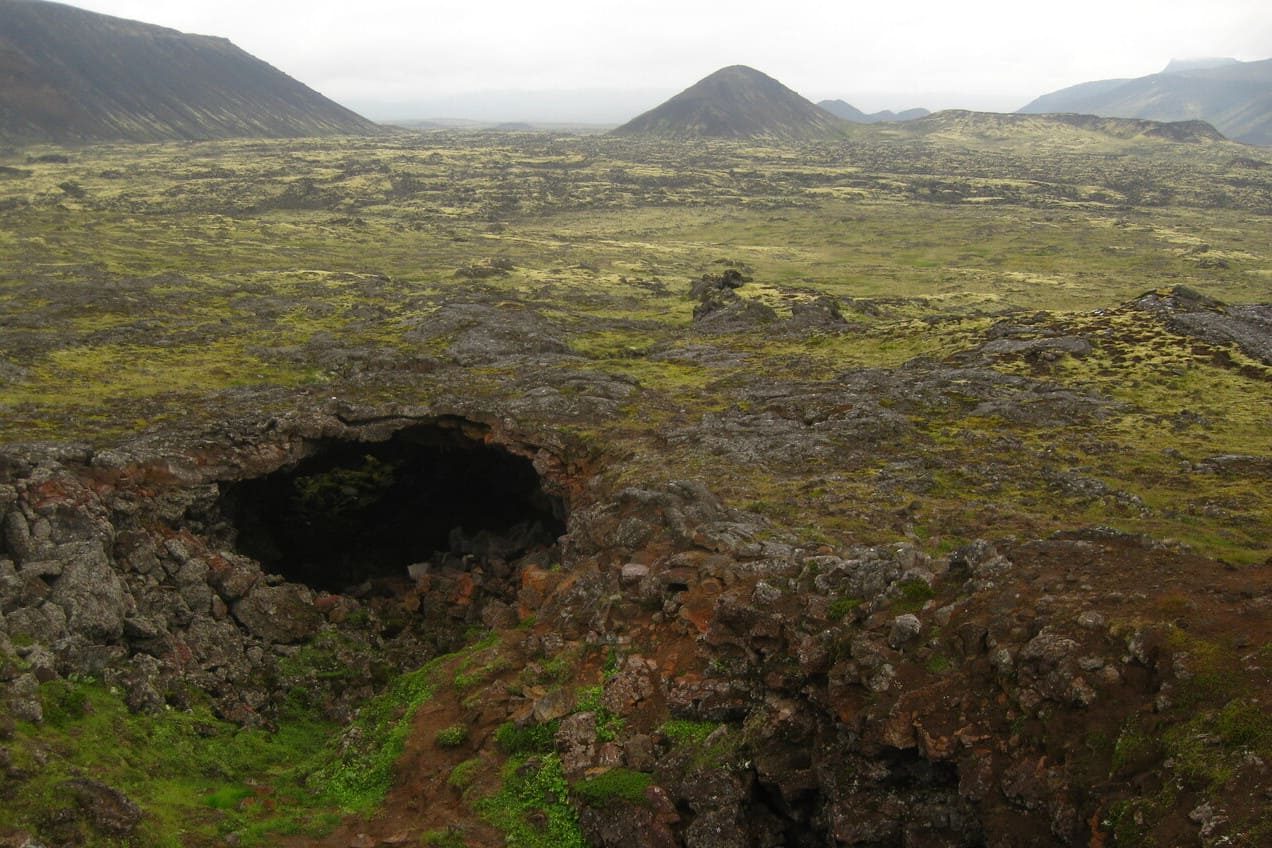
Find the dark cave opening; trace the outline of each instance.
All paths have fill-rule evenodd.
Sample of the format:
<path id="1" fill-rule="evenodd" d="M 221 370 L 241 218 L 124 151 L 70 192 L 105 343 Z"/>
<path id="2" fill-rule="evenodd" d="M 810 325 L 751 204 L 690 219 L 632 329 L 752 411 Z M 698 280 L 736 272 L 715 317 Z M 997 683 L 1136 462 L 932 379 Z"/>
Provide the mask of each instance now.
<path id="1" fill-rule="evenodd" d="M 465 434 L 459 426 L 430 425 L 400 431 L 387 441 L 375 443 L 336 441 L 322 443 L 316 453 L 296 465 L 262 477 L 222 485 L 221 510 L 235 528 L 237 550 L 259 561 L 264 569 L 321 590 L 345 593 L 369 581 L 408 577 L 408 566 L 458 557 L 511 560 L 536 549 L 551 546 L 565 530 L 566 507 L 562 498 L 548 493 L 529 459 Z"/>

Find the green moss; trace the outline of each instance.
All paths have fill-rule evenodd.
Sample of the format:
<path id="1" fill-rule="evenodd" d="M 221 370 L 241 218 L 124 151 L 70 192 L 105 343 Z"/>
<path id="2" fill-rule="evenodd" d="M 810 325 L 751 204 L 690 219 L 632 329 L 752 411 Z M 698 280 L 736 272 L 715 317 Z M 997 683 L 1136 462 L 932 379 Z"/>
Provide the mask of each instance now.
<path id="1" fill-rule="evenodd" d="M 839 597 L 832 601 L 827 610 L 830 620 L 837 622 L 844 620 L 850 613 L 863 603 L 860 599 L 848 597 Z"/>
<path id="2" fill-rule="evenodd" d="M 1190 783 L 1212 796 L 1222 793 L 1251 754 L 1263 759 L 1272 756 L 1272 717 L 1253 700 L 1235 699 L 1217 708 L 1204 709 L 1189 720 L 1169 727 L 1162 736 L 1163 747 L 1173 762 L 1175 772 Z"/>
<path id="3" fill-rule="evenodd" d="M 731 768 L 743 761 L 742 753 L 746 744 L 745 734 L 741 728 L 732 725 L 683 719 L 673 719 L 663 724 L 659 729 L 676 747 L 690 753 L 686 773 L 690 773 L 719 768 Z"/>
<path id="4" fill-rule="evenodd" d="M 1242 699 L 1229 702 L 1220 710 L 1215 719 L 1215 726 L 1222 744 L 1234 749 L 1249 749 L 1265 757 L 1272 749 L 1272 716 L 1256 702 Z"/>
<path id="5" fill-rule="evenodd" d="M 1237 653 L 1231 646 L 1217 641 L 1199 638 L 1182 628 L 1173 625 L 1167 628 L 1168 643 L 1177 653 L 1178 660 L 1187 670 L 1185 677 L 1181 682 L 1176 699 L 1181 707 L 1190 708 L 1228 703 L 1244 694 L 1249 684 L 1242 670 L 1242 663 Z"/>
<path id="6" fill-rule="evenodd" d="M 252 790 L 245 786 L 227 786 L 216 790 L 205 797 L 205 803 L 210 807 L 220 810 L 230 810 L 237 809 L 243 801 L 252 796 Z"/>
<path id="7" fill-rule="evenodd" d="M 311 676 L 320 680 L 334 681 L 348 679 L 355 673 L 347 661 L 347 652 L 356 648 L 356 642 L 335 630 L 321 631 L 309 642 L 301 646 L 294 654 L 281 658 L 279 662 L 280 677 L 289 681 L 306 682 Z M 346 623 L 355 626 L 366 624 L 370 613 L 360 608 L 351 615 Z M 307 686 L 301 685 L 295 695 L 299 703 L 307 702 L 313 691 Z"/>
<path id="8" fill-rule="evenodd" d="M 1143 768 L 1160 757 L 1161 749 L 1159 740 L 1145 728 L 1141 720 L 1132 718 L 1124 725 L 1115 741 L 1111 761 L 1111 772 L 1115 775 Z"/>
<path id="9" fill-rule="evenodd" d="M 652 775 L 624 768 L 613 768 L 601 774 L 574 784 L 572 788 L 573 793 L 584 802 L 592 806 L 601 807 L 614 803 L 647 804 L 646 791 L 652 783 Z"/>
<path id="10" fill-rule="evenodd" d="M 717 722 L 701 721 L 682 719 L 672 719 L 660 726 L 659 731 L 675 745 L 699 744 L 721 725 Z"/>
<path id="11" fill-rule="evenodd" d="M 1150 844 L 1147 840 L 1151 824 L 1162 814 L 1159 806 L 1151 800 L 1136 798 L 1116 801 L 1110 805 L 1108 814 L 1102 823 L 1103 827 L 1113 835 L 1115 845 L 1120 847 L 1137 848 Z"/>

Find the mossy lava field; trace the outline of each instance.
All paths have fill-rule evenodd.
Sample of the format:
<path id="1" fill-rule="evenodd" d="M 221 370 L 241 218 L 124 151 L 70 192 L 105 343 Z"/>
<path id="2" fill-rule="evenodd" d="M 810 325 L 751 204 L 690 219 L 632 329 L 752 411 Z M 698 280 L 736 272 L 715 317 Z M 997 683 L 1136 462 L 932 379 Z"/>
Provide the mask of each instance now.
<path id="1" fill-rule="evenodd" d="M 838 141 L 798 146 L 537 133 L 405 133 L 369 138 L 0 149 L 0 846 L 686 846 L 1246 846 L 1272 845 L 1272 152 L 1219 140 L 1178 141 L 1037 117 L 1002 123 L 945 113 L 916 123 L 850 127 Z"/>

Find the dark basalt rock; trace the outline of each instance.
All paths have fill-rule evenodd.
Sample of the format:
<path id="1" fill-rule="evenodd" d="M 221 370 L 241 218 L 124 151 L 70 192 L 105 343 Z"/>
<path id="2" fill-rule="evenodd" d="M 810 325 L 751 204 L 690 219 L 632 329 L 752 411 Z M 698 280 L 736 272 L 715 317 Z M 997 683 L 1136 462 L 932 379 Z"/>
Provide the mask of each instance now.
<path id="1" fill-rule="evenodd" d="M 62 784 L 62 790 L 75 798 L 78 803 L 86 821 L 97 831 L 111 837 L 128 837 L 142 820 L 142 810 L 120 791 L 97 781 L 85 778 L 77 778 Z"/>
<path id="2" fill-rule="evenodd" d="M 776 311 L 764 304 L 754 300 L 742 298 L 729 288 L 713 288 L 705 292 L 700 301 L 694 308 L 693 319 L 695 326 L 702 329 L 725 332 L 749 329 L 777 322 L 778 318 Z"/>
<path id="3" fill-rule="evenodd" d="M 455 417 L 343 408 L 335 415 L 315 413 L 264 427 L 245 427 L 215 443 L 185 437 L 181 445 L 141 441 L 105 452 L 10 448 L 0 471 L 0 667 L 27 667 L 49 674 L 90 674 L 120 688 L 130 706 L 158 710 L 191 687 L 207 694 L 221 716 L 250 725 L 265 722 L 289 683 L 277 680 L 277 662 L 322 631 L 341 631 L 343 679 L 338 691 L 319 678 L 293 682 L 306 686 L 338 716 L 369 694 L 379 666 L 390 657 L 419 658 L 452 649 L 465 627 L 489 619 L 516 624 L 517 577 L 528 560 L 545 567 L 563 527 L 565 477 L 552 453 L 517 436 L 496 436 L 491 425 Z M 388 469 L 411 458 L 410 444 L 444 446 L 458 476 L 442 491 L 398 492 L 416 513 L 448 517 L 422 554 L 399 560 L 392 579 L 363 575 L 355 594 L 332 595 L 305 585 L 306 570 L 290 571 L 290 582 L 263 567 L 261 548 L 236 549 L 247 535 L 223 492 L 236 491 L 234 503 L 244 503 L 245 485 L 286 468 L 306 468 L 306 458 L 329 456 L 340 469 L 342 437 L 351 456 L 378 455 Z M 40 720 L 37 675 L 14 673 L 0 680 L 0 699 L 13 715 Z M 307 504 L 322 525 L 359 497 L 320 475 Z M 470 524 L 460 511 L 466 498 L 503 523 Z M 517 479 L 526 491 L 502 500 Z M 296 544 L 285 535 L 268 537 L 274 544 Z M 478 488 L 461 498 L 464 478 Z M 372 501 L 386 493 L 372 486 Z M 393 473 L 408 484 L 415 478 Z"/>
<path id="4" fill-rule="evenodd" d="M 744 275 L 740 270 L 729 268 L 718 274 L 705 274 L 691 285 L 689 297 L 700 300 L 712 292 L 729 289 L 736 289 L 751 281 L 751 277 Z"/>

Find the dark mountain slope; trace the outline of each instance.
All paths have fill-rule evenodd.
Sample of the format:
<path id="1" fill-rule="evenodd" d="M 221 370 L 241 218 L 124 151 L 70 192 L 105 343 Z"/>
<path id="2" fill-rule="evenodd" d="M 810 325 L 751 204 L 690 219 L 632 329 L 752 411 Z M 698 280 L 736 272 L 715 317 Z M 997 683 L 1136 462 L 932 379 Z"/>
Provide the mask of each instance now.
<path id="1" fill-rule="evenodd" d="M 375 133 L 380 128 L 221 38 L 184 34 L 171 29 L 103 15 L 44 0 L 0 0 L 0 138 L 10 141 L 49 141 L 69 143 L 103 140 L 145 141 L 242 137 L 280 137 Z"/>
<path id="2" fill-rule="evenodd" d="M 1217 63 L 1212 60 L 1198 63 L 1172 62 L 1165 72 L 1134 79 L 1089 82 L 1044 95 L 1018 110 L 1022 113 L 1076 112 L 1112 117 L 1138 118 L 1162 121 L 1204 120 L 1232 139 L 1253 144 L 1272 145 L 1272 60 Z"/>
<path id="3" fill-rule="evenodd" d="M 798 141 L 835 136 L 842 125 L 836 117 L 765 74 L 746 66 L 736 65 L 719 70 L 652 110 L 641 115 L 613 132 L 622 135 L 647 135 L 670 138 L 763 138 L 791 141 Z"/>

